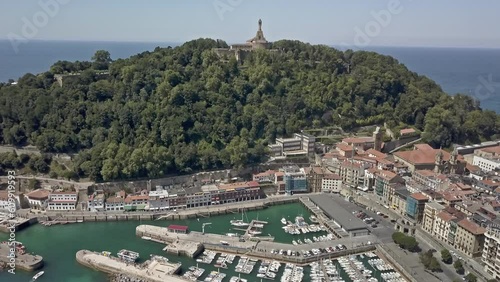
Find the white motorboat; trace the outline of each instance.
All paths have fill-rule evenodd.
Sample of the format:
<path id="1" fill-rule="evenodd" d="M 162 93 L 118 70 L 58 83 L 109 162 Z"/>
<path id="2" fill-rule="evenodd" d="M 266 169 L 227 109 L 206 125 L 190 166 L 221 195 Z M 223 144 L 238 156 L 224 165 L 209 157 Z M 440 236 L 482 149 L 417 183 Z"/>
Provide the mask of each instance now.
<path id="1" fill-rule="evenodd" d="M 38 278 L 44 274 L 44 271 L 41 271 L 39 272 L 35 275 L 33 276 L 32 281 L 36 281 Z"/>
<path id="2" fill-rule="evenodd" d="M 281 219 L 281 223 L 284 225 L 288 224 L 287 223 L 286 219 L 284 217 Z"/>

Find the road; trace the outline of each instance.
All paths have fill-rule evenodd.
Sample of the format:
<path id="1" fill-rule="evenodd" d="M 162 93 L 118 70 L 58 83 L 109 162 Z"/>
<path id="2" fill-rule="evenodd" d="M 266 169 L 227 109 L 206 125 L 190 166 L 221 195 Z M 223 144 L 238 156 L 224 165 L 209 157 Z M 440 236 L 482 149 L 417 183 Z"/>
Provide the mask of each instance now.
<path id="1" fill-rule="evenodd" d="M 26 180 L 32 179 L 36 179 L 42 181 L 46 181 L 46 182 L 54 184 L 54 185 L 59 184 L 65 184 L 74 185 L 74 186 L 79 188 L 80 189 L 86 189 L 90 186 L 94 184 L 94 182 L 78 182 L 65 180 L 48 178 L 35 176 L 16 176 L 16 179 L 28 179 Z M 9 176 L 0 176 L 0 179 L 7 180 Z"/>
<path id="2" fill-rule="evenodd" d="M 434 256 L 437 256 L 443 267 L 444 274 L 445 273 L 453 272 L 453 276 L 458 276 L 461 280 L 461 277 L 455 271 L 453 265 L 447 265 L 441 262 L 440 250 L 443 249 L 453 250 L 455 253 L 459 253 L 464 260 L 463 260 L 466 272 L 471 272 L 483 281 L 487 280 L 489 276 L 483 271 L 483 266 L 473 259 L 469 259 L 466 255 L 457 250 L 450 245 L 438 241 L 424 231 L 418 226 L 417 229 L 417 234 L 416 238 L 428 249 L 434 249 L 438 251 Z M 376 196 L 371 193 L 367 193 L 361 192 L 356 199 L 371 209 L 377 210 L 389 216 L 389 219 L 397 219 L 402 216 L 393 210 L 385 208 L 383 205 L 376 203 L 379 201 Z M 455 256 L 454 259 L 458 259 Z"/>

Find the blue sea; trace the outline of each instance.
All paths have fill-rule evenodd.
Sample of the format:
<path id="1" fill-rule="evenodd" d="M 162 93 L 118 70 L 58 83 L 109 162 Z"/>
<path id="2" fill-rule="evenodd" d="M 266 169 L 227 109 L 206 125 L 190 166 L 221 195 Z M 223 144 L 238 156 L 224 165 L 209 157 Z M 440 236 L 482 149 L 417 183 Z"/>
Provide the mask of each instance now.
<path id="1" fill-rule="evenodd" d="M 395 57 L 412 71 L 427 76 L 437 82 L 444 91 L 452 95 L 459 93 L 471 95 L 480 101 L 483 108 L 494 110 L 500 114 L 500 49 L 433 48 L 417 47 L 368 47 L 364 49 Z M 0 81 L 6 81 L 10 79 L 16 80 L 25 73 L 39 73 L 45 71 L 55 62 L 59 60 L 73 61 L 78 60 L 90 60 L 95 51 L 102 49 L 109 51 L 113 59 L 124 58 L 147 50 L 152 51 L 156 46 L 164 47 L 180 45 L 176 43 L 98 42 L 48 41 L 31 41 L 25 44 L 21 44 L 16 54 L 9 41 L 0 40 Z"/>

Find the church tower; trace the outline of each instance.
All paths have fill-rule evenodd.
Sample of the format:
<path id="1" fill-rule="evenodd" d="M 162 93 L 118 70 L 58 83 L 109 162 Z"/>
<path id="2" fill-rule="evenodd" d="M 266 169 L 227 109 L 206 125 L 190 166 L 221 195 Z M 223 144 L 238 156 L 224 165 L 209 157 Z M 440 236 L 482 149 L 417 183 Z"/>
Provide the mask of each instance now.
<path id="1" fill-rule="evenodd" d="M 441 168 L 443 161 L 444 156 L 441 147 L 435 157 L 435 163 L 434 172 L 437 173 L 441 173 Z"/>
<path id="2" fill-rule="evenodd" d="M 449 164 L 450 162 L 450 172 L 451 174 L 455 174 L 457 172 L 458 158 L 458 152 L 456 147 L 455 147 L 450 157 Z"/>

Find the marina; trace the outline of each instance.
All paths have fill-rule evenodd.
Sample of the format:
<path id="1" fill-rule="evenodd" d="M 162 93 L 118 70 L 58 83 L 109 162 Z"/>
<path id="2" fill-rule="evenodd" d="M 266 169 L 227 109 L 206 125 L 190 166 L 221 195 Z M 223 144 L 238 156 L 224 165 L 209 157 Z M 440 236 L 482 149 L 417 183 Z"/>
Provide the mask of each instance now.
<path id="1" fill-rule="evenodd" d="M 333 261 L 336 256 L 348 255 L 350 249 L 357 244 L 366 243 L 370 236 L 357 238 L 351 243 L 348 238 L 339 239 L 334 242 L 314 242 L 313 236 L 318 237 L 320 233 L 310 233 L 298 235 L 289 234 L 284 232 L 280 220 L 286 215 L 288 221 L 294 221 L 295 217 L 302 215 L 307 222 L 311 214 L 301 203 L 274 206 L 263 210 L 244 212 L 249 219 L 262 219 L 270 223 L 264 225 L 263 234 L 271 234 L 275 239 L 271 242 L 262 241 L 258 242 L 251 241 L 239 242 L 240 237 L 236 235 L 228 236 L 227 233 L 236 233 L 229 222 L 233 219 L 241 219 L 241 213 L 234 213 L 197 220 L 166 221 L 86 222 L 82 224 L 60 225 L 49 228 L 37 225 L 18 233 L 17 238 L 30 248 L 30 250 L 42 255 L 49 261 L 58 261 L 44 267 L 45 275 L 38 280 L 56 281 L 62 279 L 68 280 L 76 275 L 81 278 L 76 282 L 101 282 L 108 281 L 105 274 L 74 264 L 75 253 L 79 251 L 74 244 L 74 238 L 78 238 L 85 233 L 85 237 L 79 239 L 81 243 L 86 249 L 97 250 L 106 250 L 114 254 L 127 247 L 142 255 L 138 260 L 139 265 L 145 261 L 141 258 L 143 254 L 152 254 L 166 257 L 173 263 L 179 262 L 183 264 L 180 270 L 181 275 L 189 271 L 192 266 L 205 269 L 197 280 L 202 281 L 213 271 L 225 273 L 224 282 L 235 280 L 251 282 L 270 279 L 256 277 L 263 261 L 276 261 L 282 263 L 276 275 L 275 281 L 280 281 L 286 265 L 282 259 L 301 261 L 305 262 L 297 265 L 303 268 L 304 277 L 302 281 L 306 282 L 311 280 L 309 263 L 331 256 Z M 163 251 L 166 243 L 169 249 L 177 241 L 177 237 L 182 238 L 183 234 L 172 234 L 168 241 L 160 240 L 146 235 L 144 239 L 136 234 L 136 227 L 141 224 L 148 224 L 160 227 L 165 227 L 171 224 L 186 225 L 196 236 L 197 242 L 181 242 L 177 243 L 179 253 Z M 204 254 L 202 250 L 192 258 L 182 252 L 185 247 L 196 249 L 197 244 L 204 242 L 206 238 L 213 238 L 208 250 L 217 253 L 210 265 L 196 262 Z M 256 252 L 257 256 L 251 256 L 258 260 L 251 274 L 237 273 L 235 268 L 241 256 L 251 257 L 247 248 L 253 246 L 268 252 Z M 233 263 L 226 262 L 227 269 L 215 267 L 217 260 L 221 257 L 220 253 L 235 255 Z M 19 271 L 10 281 L 15 282 L 23 282 L 28 281 L 34 276 Z M 328 252 L 327 248 L 340 244 L 347 246 L 349 250 Z M 240 254 L 231 253 L 235 244 L 243 247 Z M 295 254 L 301 253 L 300 259 L 296 256 L 288 256 L 288 249 Z M 300 240 L 303 244 L 295 246 L 291 244 L 292 240 Z M 321 249 L 318 259 L 311 249 Z M 205 227 L 205 235 L 201 231 L 204 223 L 213 223 Z M 306 245 L 304 240 L 310 238 L 312 245 Z M 220 241 L 226 241 L 230 246 L 223 246 Z M 364 246 L 372 250 L 374 246 Z M 275 253 L 269 253 L 273 248 Z M 344 277 L 347 282 L 348 277 Z"/>

